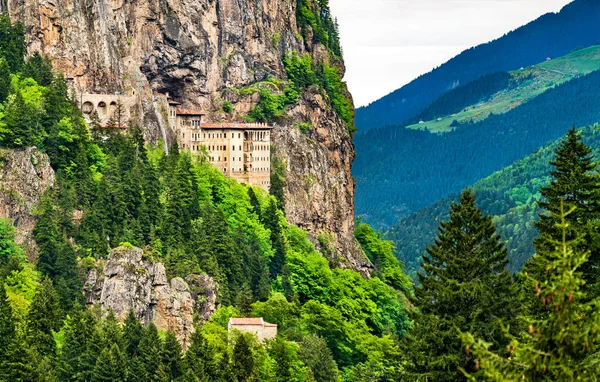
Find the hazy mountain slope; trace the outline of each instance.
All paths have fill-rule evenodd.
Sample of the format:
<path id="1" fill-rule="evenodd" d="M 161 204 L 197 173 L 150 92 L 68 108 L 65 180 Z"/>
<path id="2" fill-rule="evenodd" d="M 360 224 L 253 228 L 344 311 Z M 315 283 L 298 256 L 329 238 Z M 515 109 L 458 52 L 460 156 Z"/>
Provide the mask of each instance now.
<path id="1" fill-rule="evenodd" d="M 476 192 L 478 204 L 486 213 L 494 215 L 494 221 L 507 244 L 509 248 L 510 270 L 517 271 L 533 252 L 532 239 L 538 235 L 533 223 L 539 212 L 537 201 L 540 197 L 539 189 L 549 182 L 550 161 L 553 157 L 553 152 L 559 141 L 555 141 L 532 154 L 474 184 L 472 189 Z M 439 222 L 447 218 L 450 203 L 458 199 L 458 194 L 443 199 L 428 207 L 414 213 L 394 225 L 386 235 L 397 245 L 397 255 L 412 272 L 417 268 L 420 256 L 435 237 Z M 582 128 L 584 142 L 593 148 L 595 157 L 600 159 L 600 132 L 597 125 Z"/>
<path id="2" fill-rule="evenodd" d="M 600 83 L 600 72 L 595 72 L 549 90 L 531 101 L 504 114 L 492 116 L 481 122 L 460 128 L 448 134 L 437 135 L 426 132 L 394 127 L 373 130 L 356 137 L 355 142 L 359 155 L 355 163 L 354 170 L 358 185 L 356 203 L 358 215 L 366 215 L 366 220 L 381 226 L 392 224 L 407 215 L 465 187 L 520 159 L 546 144 L 559 138 L 573 125 L 584 126 L 600 120 L 600 98 L 597 93 Z"/>
<path id="3" fill-rule="evenodd" d="M 600 69 L 600 44 L 591 47 L 580 49 L 565 56 L 543 62 L 533 66 L 509 72 L 499 72 L 481 78 L 444 94 L 429 106 L 407 127 L 415 129 L 426 129 L 432 132 L 449 132 L 459 125 L 481 121 L 493 114 L 502 114 L 530 101 L 551 88 L 573 79 Z"/>
<path id="4" fill-rule="evenodd" d="M 402 124 L 415 116 L 442 94 L 461 84 L 465 84 L 484 75 L 500 71 L 508 71 L 531 65 L 542 61 L 549 57 L 563 56 L 578 47 L 587 47 L 600 42 L 600 29 L 596 26 L 600 16 L 600 2 L 593 0 L 577 0 L 563 8 L 562 12 L 547 14 L 528 24 L 496 40 L 467 50 L 438 68 L 416 79 L 410 83 L 366 107 L 357 109 L 356 122 L 359 132 L 382 126 Z"/>

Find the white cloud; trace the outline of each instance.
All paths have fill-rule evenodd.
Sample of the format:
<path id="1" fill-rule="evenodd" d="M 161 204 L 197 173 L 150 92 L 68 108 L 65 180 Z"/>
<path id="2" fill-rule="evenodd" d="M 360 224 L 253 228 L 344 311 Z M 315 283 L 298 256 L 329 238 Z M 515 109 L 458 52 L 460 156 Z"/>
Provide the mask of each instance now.
<path id="1" fill-rule="evenodd" d="M 364 105 L 385 95 L 445 62 L 465 49 L 494 39 L 548 12 L 557 12 L 571 0 L 329 0 L 333 16 L 338 18 L 347 69 L 346 78 L 357 106 Z"/>

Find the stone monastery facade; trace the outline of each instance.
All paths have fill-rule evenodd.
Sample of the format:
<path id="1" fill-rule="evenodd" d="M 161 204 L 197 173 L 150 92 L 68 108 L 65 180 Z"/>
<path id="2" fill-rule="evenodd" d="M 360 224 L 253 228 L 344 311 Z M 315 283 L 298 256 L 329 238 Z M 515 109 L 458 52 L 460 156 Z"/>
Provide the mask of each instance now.
<path id="1" fill-rule="evenodd" d="M 230 332 L 234 329 L 244 333 L 250 333 L 255 334 L 260 342 L 275 338 L 277 335 L 277 324 L 268 323 L 262 318 L 230 318 L 228 325 L 228 332 Z"/>
<path id="2" fill-rule="evenodd" d="M 180 148 L 198 154 L 204 152 L 211 163 L 225 175 L 233 178 L 242 183 L 260 187 L 268 191 L 270 186 L 270 181 L 271 126 L 261 123 L 209 123 L 205 121 L 205 113 L 201 111 L 185 109 L 181 104 L 168 98 L 168 95 L 156 94 L 154 100 L 168 105 L 168 123 L 177 136 L 178 143 Z M 110 118 L 114 113 L 119 101 L 123 105 L 125 120 L 129 122 L 132 107 L 137 103 L 136 97 L 131 97 L 106 94 L 82 94 L 81 99 L 81 106 L 84 114 L 89 122 L 94 111 L 97 112 L 101 125 L 106 125 Z"/>

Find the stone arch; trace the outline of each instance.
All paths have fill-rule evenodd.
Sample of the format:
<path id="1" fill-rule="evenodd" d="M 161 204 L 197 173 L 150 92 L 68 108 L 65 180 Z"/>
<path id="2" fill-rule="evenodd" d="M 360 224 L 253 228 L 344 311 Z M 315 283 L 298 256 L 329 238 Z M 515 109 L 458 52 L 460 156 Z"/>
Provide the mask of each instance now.
<path id="1" fill-rule="evenodd" d="M 110 115 L 113 115 L 115 112 L 117 108 L 117 102 L 115 101 L 111 101 L 109 107 L 109 111 Z"/>
<path id="2" fill-rule="evenodd" d="M 106 115 L 107 109 L 107 107 L 106 102 L 102 101 L 101 100 L 98 104 L 97 108 L 98 112 L 99 115 L 102 116 Z"/>
<path id="3" fill-rule="evenodd" d="M 92 102 L 87 101 L 82 104 L 82 112 L 85 114 L 91 114 L 94 110 L 94 106 Z"/>

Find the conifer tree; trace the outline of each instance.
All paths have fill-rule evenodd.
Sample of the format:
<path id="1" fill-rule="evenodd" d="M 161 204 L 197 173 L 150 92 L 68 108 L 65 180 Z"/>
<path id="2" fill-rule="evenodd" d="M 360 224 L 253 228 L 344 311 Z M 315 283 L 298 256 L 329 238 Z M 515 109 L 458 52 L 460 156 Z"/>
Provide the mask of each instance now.
<path id="1" fill-rule="evenodd" d="M 155 380 L 158 376 L 158 371 L 161 364 L 161 356 L 162 342 L 159 337 L 157 329 L 154 323 L 151 322 L 144 331 L 144 334 L 140 342 L 140 360 L 144 367 L 146 380 Z"/>
<path id="2" fill-rule="evenodd" d="M 419 378 L 440 381 L 462 381 L 464 377 L 459 369 L 474 370 L 475 364 L 464 352 L 457 330 L 473 332 L 493 343 L 496 350 L 505 344 L 499 321 L 510 325 L 516 317 L 512 300 L 512 281 L 505 269 L 507 252 L 489 216 L 484 216 L 475 204 L 475 197 L 472 191 L 465 189 L 460 198 L 460 203 L 451 205 L 449 221 L 442 222 L 437 237 L 422 260 L 423 273 L 419 275 L 420 286 L 415 289 L 414 303 L 418 312 L 415 317 L 414 328 L 404 343 L 406 362 L 406 379 Z"/>
<path id="3" fill-rule="evenodd" d="M 184 366 L 182 350 L 181 346 L 175 335 L 171 331 L 167 332 L 161 354 L 162 364 L 168 380 L 171 381 L 176 380 L 184 375 Z"/>
<path id="4" fill-rule="evenodd" d="M 187 371 L 185 380 L 190 381 L 198 381 L 202 382 L 206 381 L 215 380 L 218 378 L 218 371 L 213 356 L 213 352 L 206 339 L 200 331 L 196 330 L 191 337 L 191 343 L 186 353 L 185 358 L 186 367 Z"/>
<path id="5" fill-rule="evenodd" d="M 310 334 L 302 339 L 299 353 L 299 357 L 302 362 L 311 369 L 313 378 L 317 381 L 322 382 L 334 382 L 338 380 L 338 373 L 337 366 L 334 360 L 331 352 L 327 345 L 326 341 L 322 338 L 314 334 Z"/>
<path id="6" fill-rule="evenodd" d="M 128 313 L 124 323 L 123 332 L 123 339 L 125 347 L 126 354 L 129 358 L 139 355 L 140 351 L 139 350 L 141 340 L 142 340 L 144 329 L 140 323 L 137 319 L 132 308 Z"/>
<path id="7" fill-rule="evenodd" d="M 264 213 L 264 221 L 265 227 L 269 229 L 271 241 L 274 252 L 275 252 L 270 264 L 270 272 L 271 278 L 275 278 L 282 273 L 282 269 L 286 263 L 286 251 L 287 253 L 285 238 L 284 238 L 276 202 L 272 199 L 271 199 L 267 208 Z"/>
<path id="8" fill-rule="evenodd" d="M 248 194 L 250 201 L 251 206 L 252 204 L 253 210 L 259 218 L 260 219 L 262 219 L 262 209 L 259 201 L 252 187 L 248 187 Z"/>
<path id="9" fill-rule="evenodd" d="M 52 332 L 59 330 L 61 325 L 60 318 L 62 315 L 60 311 L 59 298 L 53 287 L 52 282 L 47 276 L 40 283 L 36 291 L 36 293 L 29 310 L 27 318 L 27 328 L 28 336 L 39 352 L 43 356 L 54 356 L 56 349 L 56 344 Z"/>
<path id="10" fill-rule="evenodd" d="M 13 340 L 15 335 L 15 329 L 12 314 L 12 309 L 6 295 L 4 284 L 4 280 L 0 277 L 0 360 L 4 359 L 9 346 Z"/>
<path id="11" fill-rule="evenodd" d="M 103 349 L 97 361 L 93 372 L 91 382 L 105 382 L 124 381 L 126 376 L 125 373 L 126 368 L 123 355 L 117 344 L 113 344 Z"/>
<path id="12" fill-rule="evenodd" d="M 468 333 L 462 336 L 468 350 L 472 350 L 478 360 L 478 364 L 481 370 L 477 376 L 496 381 L 554 381 L 558 382 L 577 381 L 600 381 L 598 362 L 600 347 L 600 299 L 596 298 L 590 301 L 583 289 L 585 282 L 582 269 L 590 257 L 590 253 L 573 249 L 580 247 L 584 237 L 577 231 L 572 231 L 569 227 L 569 215 L 575 211 L 573 206 L 569 211 L 564 209 L 567 204 L 560 203 L 559 214 L 551 213 L 553 219 L 560 221 L 558 229 L 562 231 L 560 242 L 557 240 L 551 253 L 540 253 L 549 261 L 547 273 L 543 274 L 541 280 L 534 280 L 535 290 L 528 291 L 537 297 L 545 312 L 540 320 L 530 320 L 528 329 L 529 335 L 523 341 L 512 336 L 509 348 L 511 357 L 507 359 L 490 350 L 490 344 L 478 337 Z M 574 239 L 567 239 L 570 233 Z"/>
<path id="13" fill-rule="evenodd" d="M 39 380 L 34 361 L 37 358 L 32 348 L 29 343 L 23 335 L 17 333 L 12 339 L 2 359 L 0 359 L 0 381 L 13 381 L 22 382 L 37 381 Z"/>
<path id="14" fill-rule="evenodd" d="M 95 363 L 90 362 L 88 357 L 90 353 L 89 351 L 92 346 L 92 334 L 96 329 L 96 323 L 92 314 L 88 311 L 83 311 L 80 307 L 76 307 L 68 317 L 64 326 L 65 334 L 65 341 L 60 353 L 58 368 L 62 380 L 85 381 L 90 379 L 90 372 L 93 368 Z M 92 350 L 97 351 L 98 349 Z"/>
<path id="15" fill-rule="evenodd" d="M 248 340 L 245 334 L 241 333 L 236 339 L 233 351 L 233 367 L 232 371 L 238 382 L 242 382 L 251 380 L 255 373 L 255 365 L 252 351 Z"/>
<path id="16" fill-rule="evenodd" d="M 583 266 L 581 270 L 587 283 L 584 289 L 595 289 L 590 298 L 600 295 L 600 235 L 596 233 L 599 226 L 597 220 L 600 216 L 600 178 L 597 172 L 597 166 L 594 162 L 591 154 L 592 150 L 582 142 L 581 132 L 573 128 L 567 134 L 556 149 L 554 160 L 550 163 L 555 169 L 549 173 L 553 179 L 547 187 L 543 188 L 541 192 L 544 199 L 538 205 L 546 211 L 540 215 L 540 220 L 536 223 L 540 236 L 534 243 L 537 254 L 525 264 L 523 270 L 536 280 L 542 278 L 551 259 L 546 257 L 554 252 L 555 244 L 561 238 L 560 223 L 557 219 L 560 214 L 559 208 L 562 201 L 567 209 L 576 208 L 573 212 L 566 217 L 568 224 L 566 228 L 566 236 L 569 241 L 573 239 L 578 231 L 585 232 L 584 240 L 580 241 L 576 250 L 590 251 L 590 259 Z M 540 304 L 533 304 L 530 308 L 532 314 L 540 313 Z"/>

